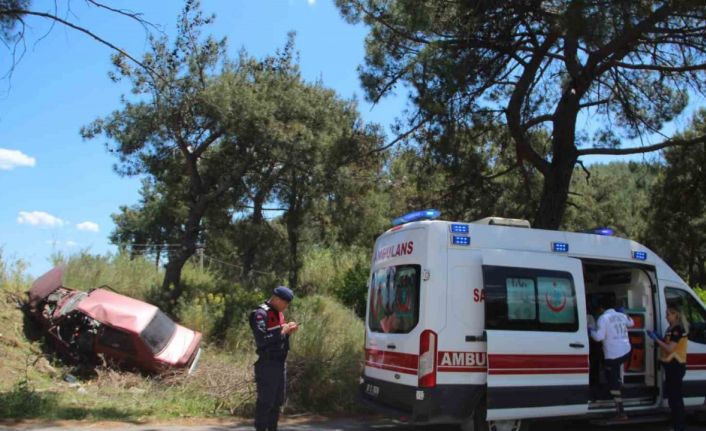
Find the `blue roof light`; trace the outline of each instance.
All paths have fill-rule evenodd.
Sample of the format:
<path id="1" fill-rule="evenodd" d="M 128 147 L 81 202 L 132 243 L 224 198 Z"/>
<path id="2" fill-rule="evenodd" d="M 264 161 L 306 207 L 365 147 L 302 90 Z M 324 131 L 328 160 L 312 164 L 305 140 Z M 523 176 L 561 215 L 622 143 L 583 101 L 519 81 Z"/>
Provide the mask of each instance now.
<path id="1" fill-rule="evenodd" d="M 645 261 L 647 258 L 647 253 L 643 251 L 633 251 L 632 253 L 632 257 L 637 260 L 640 260 Z"/>
<path id="2" fill-rule="evenodd" d="M 439 210 L 433 209 L 427 209 L 409 213 L 397 218 L 393 220 L 392 224 L 395 226 L 405 223 L 422 220 L 434 219 L 438 218 L 441 214 Z"/>
<path id="3" fill-rule="evenodd" d="M 468 236 L 453 235 L 452 238 L 452 244 L 454 245 L 469 246 L 472 239 Z"/>
<path id="4" fill-rule="evenodd" d="M 590 229 L 586 230 L 580 232 L 585 233 L 589 233 L 598 235 L 609 236 L 613 236 L 615 233 L 614 229 L 607 227 L 598 227 Z"/>
<path id="5" fill-rule="evenodd" d="M 560 242 L 552 242 L 552 250 L 555 252 L 560 252 L 565 253 L 569 251 L 569 245 L 568 243 Z"/>

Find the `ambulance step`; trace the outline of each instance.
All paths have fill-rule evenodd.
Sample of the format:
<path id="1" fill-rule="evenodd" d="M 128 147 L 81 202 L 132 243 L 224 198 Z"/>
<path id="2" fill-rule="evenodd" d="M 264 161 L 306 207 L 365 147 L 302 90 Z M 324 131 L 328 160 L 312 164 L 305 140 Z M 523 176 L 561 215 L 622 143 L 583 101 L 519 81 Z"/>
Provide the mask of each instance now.
<path id="1" fill-rule="evenodd" d="M 656 414 L 654 415 L 648 415 L 630 416 L 625 420 L 613 418 L 605 418 L 592 420 L 589 422 L 593 425 L 600 426 L 631 425 L 636 424 L 663 422 L 669 421 L 669 415 Z"/>

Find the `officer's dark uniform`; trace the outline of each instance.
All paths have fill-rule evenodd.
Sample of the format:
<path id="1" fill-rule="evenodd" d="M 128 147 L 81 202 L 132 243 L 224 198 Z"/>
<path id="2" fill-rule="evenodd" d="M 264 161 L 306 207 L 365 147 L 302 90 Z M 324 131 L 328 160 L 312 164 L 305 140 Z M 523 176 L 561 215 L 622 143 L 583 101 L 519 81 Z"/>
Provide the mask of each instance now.
<path id="1" fill-rule="evenodd" d="M 286 367 L 285 362 L 289 348 L 289 335 L 282 334 L 282 327 L 286 322 L 282 313 L 278 311 L 266 301 L 250 314 L 250 323 L 255 339 L 259 358 L 255 364 L 255 374 L 257 390 L 257 397 L 255 419 L 255 428 L 259 431 L 276 431 L 280 408 L 284 401 L 286 390 Z M 291 296 L 291 291 L 287 290 Z"/>

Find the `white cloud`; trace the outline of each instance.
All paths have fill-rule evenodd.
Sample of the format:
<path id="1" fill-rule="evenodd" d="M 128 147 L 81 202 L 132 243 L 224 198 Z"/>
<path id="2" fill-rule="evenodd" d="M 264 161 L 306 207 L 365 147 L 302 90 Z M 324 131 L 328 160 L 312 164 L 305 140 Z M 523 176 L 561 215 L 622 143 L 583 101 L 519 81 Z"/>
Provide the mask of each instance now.
<path id="1" fill-rule="evenodd" d="M 74 241 L 70 240 L 69 240 L 65 242 L 66 246 L 70 247 L 74 247 L 78 246 L 78 243 Z"/>
<path id="2" fill-rule="evenodd" d="M 79 230 L 93 232 L 98 232 L 99 230 L 99 225 L 96 223 L 88 221 L 86 221 L 76 225 L 76 226 Z"/>
<path id="3" fill-rule="evenodd" d="M 316 4 L 316 0 L 307 0 L 307 1 L 310 6 L 314 6 Z"/>
<path id="4" fill-rule="evenodd" d="M 27 224 L 32 226 L 51 227 L 59 227 L 63 226 L 65 222 L 61 219 L 50 214 L 42 211 L 34 211 L 30 212 L 24 211 L 20 211 L 17 220 L 18 224 Z"/>
<path id="5" fill-rule="evenodd" d="M 17 167 L 33 167 L 36 163 L 36 159 L 32 157 L 26 155 L 20 151 L 16 150 L 11 150 L 3 148 L 0 148 L 0 170 L 11 170 Z"/>

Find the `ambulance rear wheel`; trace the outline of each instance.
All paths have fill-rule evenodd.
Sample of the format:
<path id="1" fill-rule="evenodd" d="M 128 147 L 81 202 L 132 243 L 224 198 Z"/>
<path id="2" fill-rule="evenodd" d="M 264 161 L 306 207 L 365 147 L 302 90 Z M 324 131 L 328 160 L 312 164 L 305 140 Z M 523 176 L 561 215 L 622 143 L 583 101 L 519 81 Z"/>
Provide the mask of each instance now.
<path id="1" fill-rule="evenodd" d="M 528 426 L 527 421 L 519 420 L 486 421 L 486 407 L 478 406 L 473 415 L 468 418 L 460 425 L 461 431 L 528 431 Z"/>

